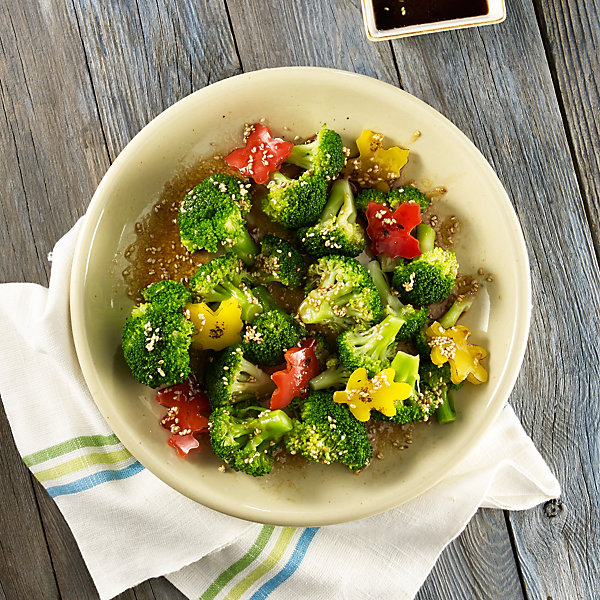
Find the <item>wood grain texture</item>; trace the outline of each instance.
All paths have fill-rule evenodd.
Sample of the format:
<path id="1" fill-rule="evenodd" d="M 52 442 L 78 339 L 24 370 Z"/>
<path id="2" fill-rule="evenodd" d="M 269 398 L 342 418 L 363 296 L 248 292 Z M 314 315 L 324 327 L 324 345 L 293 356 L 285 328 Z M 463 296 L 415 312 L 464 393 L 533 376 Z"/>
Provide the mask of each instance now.
<path id="1" fill-rule="evenodd" d="M 523 593 L 515 556 L 507 532 L 506 522 L 502 511 L 486 509 L 480 509 L 473 518 L 459 537 L 450 544 L 442 554 L 415 599 L 420 600 L 459 598 L 470 598 L 496 600 L 523 600 Z"/>
<path id="2" fill-rule="evenodd" d="M 7 161 L 0 164 L 0 196 L 2 200 L 2 216 L 7 219 L 8 227 L 3 230 L 1 239 L 3 266 L 2 281 L 26 278 L 32 282 L 46 283 L 49 271 L 46 257 L 53 244 L 84 211 L 86 202 L 92 194 L 107 163 L 101 132 L 97 125 L 97 111 L 91 94 L 84 61 L 78 51 L 80 43 L 69 12 L 58 3 L 43 3 L 43 11 L 32 2 L 2 3 L 0 7 L 0 98 L 2 105 L 0 148 Z M 51 52 L 47 40 L 53 40 Z"/>
<path id="3" fill-rule="evenodd" d="M 150 0 L 135 2 L 98 2 L 94 0 L 74 0 L 94 93 L 110 154 L 112 160 L 141 128 L 166 108 L 192 92 L 214 82 L 239 73 L 240 68 L 224 5 L 220 1 L 196 2 L 190 0 L 174 2 L 157 2 Z"/>
<path id="4" fill-rule="evenodd" d="M 368 42 L 363 32 L 360 4 L 358 0 L 345 1 L 333 0 L 326 1 L 312 0 L 293 2 L 286 0 L 272 0 L 260 2 L 248 2 L 244 0 L 226 0 L 232 23 L 239 55 L 244 71 L 283 66 L 317 66 L 338 68 L 366 75 L 397 85 L 398 81 L 389 44 L 373 44 Z"/>
<path id="5" fill-rule="evenodd" d="M 598 174 L 600 170 L 600 127 L 597 116 L 600 105 L 600 5 L 596 2 L 591 3 L 584 0 L 558 0 L 544 2 L 534 1 L 545 42 L 550 66 L 559 97 L 559 103 L 576 163 L 576 169 L 586 205 L 597 257 L 600 257 L 600 193 L 598 185 Z"/>

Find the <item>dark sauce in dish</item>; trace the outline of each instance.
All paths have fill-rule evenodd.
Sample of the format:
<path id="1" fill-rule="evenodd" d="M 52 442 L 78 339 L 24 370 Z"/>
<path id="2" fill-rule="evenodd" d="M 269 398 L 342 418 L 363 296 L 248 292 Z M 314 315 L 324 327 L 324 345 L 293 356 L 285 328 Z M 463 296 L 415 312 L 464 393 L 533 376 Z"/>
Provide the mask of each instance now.
<path id="1" fill-rule="evenodd" d="M 376 26 L 380 30 L 387 30 L 414 25 L 421 25 L 462 18 L 466 18 L 487 15 L 489 11 L 487 0 L 373 0 Z"/>

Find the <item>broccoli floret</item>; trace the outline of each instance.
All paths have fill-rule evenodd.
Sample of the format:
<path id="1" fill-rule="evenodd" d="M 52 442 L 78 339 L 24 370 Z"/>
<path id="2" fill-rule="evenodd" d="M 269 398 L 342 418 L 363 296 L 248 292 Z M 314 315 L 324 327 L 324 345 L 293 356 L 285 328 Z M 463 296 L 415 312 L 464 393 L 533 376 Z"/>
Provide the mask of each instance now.
<path id="1" fill-rule="evenodd" d="M 285 434 L 292 429 L 292 420 L 283 410 L 267 410 L 257 407 L 242 405 L 218 407 L 212 411 L 209 423 L 210 441 L 215 454 L 233 470 L 240 471 L 253 476 L 260 476 L 270 473 L 274 462 L 273 453 Z"/>
<path id="2" fill-rule="evenodd" d="M 394 315 L 388 315 L 379 323 L 366 330 L 362 330 L 358 328 L 344 331 L 339 335 L 337 340 L 339 357 L 343 363 L 351 372 L 361 367 L 365 368 L 371 377 L 390 366 L 390 362 L 395 354 L 397 346 L 396 337 L 405 321 Z"/>
<path id="3" fill-rule="evenodd" d="M 437 247 L 429 252 L 425 252 L 405 265 L 394 268 L 392 283 L 398 292 L 401 299 L 408 303 L 420 306 L 424 306 L 441 301 L 450 294 L 455 283 L 458 271 L 458 264 L 454 252 Z"/>
<path id="4" fill-rule="evenodd" d="M 430 362 L 425 362 L 421 367 L 419 371 L 420 377 L 420 391 L 417 398 L 418 403 L 424 407 L 428 407 L 428 414 L 432 414 L 435 412 L 439 422 L 443 424 L 455 421 L 456 416 L 453 399 L 451 391 L 461 388 L 462 384 L 453 384 L 451 380 L 451 371 L 450 367 L 447 363 L 439 367 Z"/>
<path id="5" fill-rule="evenodd" d="M 192 322 L 186 319 L 180 308 L 167 308 L 160 303 L 156 306 L 148 302 L 135 307 L 125 322 L 122 332 L 122 346 L 125 359 L 137 381 L 152 388 L 179 383 L 186 379 L 191 372 L 189 350 L 194 329 Z"/>
<path id="6" fill-rule="evenodd" d="M 387 277 L 383 272 L 378 261 L 374 260 L 367 263 L 367 269 L 372 278 L 379 293 L 386 315 L 394 315 L 405 321 L 397 334 L 396 341 L 403 341 L 411 339 L 421 330 L 428 317 L 428 312 L 425 306 L 417 309 L 409 305 L 404 305 L 391 291 Z"/>
<path id="7" fill-rule="evenodd" d="M 324 324 L 334 330 L 341 330 L 357 324 L 368 325 L 381 319 L 383 315 L 383 308 L 376 288 L 371 277 L 365 268 L 353 258 L 342 256 L 330 256 L 321 258 L 308 268 L 308 282 L 305 288 L 307 295 L 298 309 L 298 314 L 305 324 Z"/>
<path id="8" fill-rule="evenodd" d="M 306 336 L 306 330 L 299 322 L 288 314 L 280 310 L 270 310 L 257 316 L 251 325 L 247 325 L 243 337 L 243 351 L 248 360 L 260 365 L 276 366 L 284 362 L 284 354 L 287 349 L 298 345 L 301 339 Z"/>
<path id="9" fill-rule="evenodd" d="M 264 283 L 273 282 L 279 282 L 288 287 L 296 287 L 300 286 L 305 275 L 306 271 L 303 256 L 293 245 L 279 237 L 267 233 L 264 237 L 261 243 L 261 251 L 257 258 L 256 267 L 255 278 Z"/>
<path id="10" fill-rule="evenodd" d="M 310 338 L 315 339 L 317 342 L 313 349 L 320 366 L 325 365 L 331 354 L 332 349 L 331 345 L 323 333 L 318 331 L 306 331 L 306 337 Z"/>
<path id="11" fill-rule="evenodd" d="M 353 470 L 362 469 L 368 465 L 372 457 L 372 447 L 367 434 L 365 424 L 355 419 L 347 407 L 334 402 L 332 394 L 324 391 L 310 392 L 301 406 L 299 419 L 293 421 L 293 428 L 284 438 L 285 445 L 290 453 L 302 455 L 306 459 L 327 464 L 338 461 Z"/>
<path id="12" fill-rule="evenodd" d="M 365 189 L 360 192 L 355 199 L 356 207 L 365 213 L 370 202 L 374 202 L 388 206 L 393 210 L 399 206 L 402 202 L 414 202 L 420 205 L 421 210 L 426 210 L 430 203 L 429 198 L 413 185 L 408 185 L 386 192 L 376 189 Z"/>
<path id="13" fill-rule="evenodd" d="M 267 374 L 254 364 L 244 358 L 242 345 L 236 345 L 225 349 L 216 354 L 212 364 L 206 375 L 206 388 L 212 408 L 233 404 L 238 402 L 257 399 L 268 395 L 275 389 L 275 385 L 268 374 Z"/>
<path id="14" fill-rule="evenodd" d="M 347 382 L 352 372 L 340 361 L 338 357 L 330 357 L 325 364 L 325 370 L 309 381 L 309 385 L 310 389 L 316 391 L 328 389 L 332 389 L 341 390 L 345 389 Z"/>
<path id="15" fill-rule="evenodd" d="M 317 220 L 327 201 L 327 183 L 324 177 L 317 175 L 312 175 L 307 172 L 297 179 L 291 179 L 279 172 L 274 172 L 268 186 L 269 190 L 268 194 L 262 201 L 263 212 L 273 221 L 288 229 L 295 229 L 312 224 Z"/>
<path id="16" fill-rule="evenodd" d="M 250 321 L 263 310 L 258 300 L 246 283 L 250 278 L 249 274 L 245 271 L 238 257 L 231 253 L 216 257 L 200 267 L 190 281 L 190 288 L 194 295 L 206 302 L 221 302 L 234 297 L 239 303 L 242 310 L 242 320 Z"/>
<path id="17" fill-rule="evenodd" d="M 152 303 L 154 307 L 162 306 L 168 309 L 176 309 L 181 308 L 187 303 L 191 302 L 192 296 L 190 292 L 183 283 L 171 280 L 162 280 L 151 284 L 146 288 L 141 291 L 142 297 L 148 302 Z"/>
<path id="18" fill-rule="evenodd" d="M 210 252 L 217 252 L 222 245 L 229 248 L 247 264 L 252 264 L 259 249 L 247 230 L 244 216 L 250 209 L 250 195 L 245 183 L 236 177 L 221 174 L 208 177 L 186 194 L 179 208 L 178 222 L 182 244 L 191 252 L 197 249 L 204 249 Z"/>
<path id="19" fill-rule="evenodd" d="M 357 212 L 354 204 L 353 195 L 349 180 L 345 179 L 340 179 L 333 182 L 327 203 L 316 224 L 298 231 L 297 239 L 307 253 L 317 257 L 338 254 L 355 257 L 362 253 L 366 245 L 366 238 L 363 228 L 356 223 Z"/>
<path id="20" fill-rule="evenodd" d="M 323 125 L 317 134 L 314 140 L 304 144 L 296 145 L 292 148 L 290 156 L 285 161 L 324 177 L 328 180 L 334 179 L 345 165 L 346 160 L 342 140 L 339 134 Z"/>

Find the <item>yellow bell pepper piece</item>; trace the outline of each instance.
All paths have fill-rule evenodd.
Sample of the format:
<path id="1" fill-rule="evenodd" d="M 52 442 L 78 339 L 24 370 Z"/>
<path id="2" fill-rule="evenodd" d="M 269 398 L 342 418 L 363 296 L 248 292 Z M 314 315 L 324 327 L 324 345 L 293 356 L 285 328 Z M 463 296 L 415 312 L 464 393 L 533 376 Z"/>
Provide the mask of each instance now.
<path id="1" fill-rule="evenodd" d="M 466 380 L 476 385 L 487 381 L 488 375 L 486 369 L 479 362 L 488 355 L 484 348 L 467 343 L 471 332 L 467 327 L 456 325 L 448 329 L 444 328 L 437 320 L 426 331 L 431 349 L 431 360 L 435 365 L 440 366 L 448 361 L 451 369 L 451 379 L 454 384 L 458 384 Z"/>
<path id="2" fill-rule="evenodd" d="M 373 182 L 376 188 L 385 191 L 389 190 L 389 181 L 398 178 L 401 170 L 407 163 L 409 154 L 409 150 L 396 146 L 384 150 L 383 143 L 383 134 L 374 132 L 370 130 L 365 129 L 356 141 L 360 156 L 360 167 L 365 178 Z"/>
<path id="3" fill-rule="evenodd" d="M 241 331 L 243 324 L 241 317 L 242 310 L 240 304 L 232 298 L 220 303 L 219 307 L 214 311 L 204 302 L 186 305 L 186 313 L 195 326 L 196 332 L 192 339 L 192 347 L 198 349 L 205 349 L 220 350 L 241 342 Z"/>
<path id="4" fill-rule="evenodd" d="M 396 412 L 395 402 L 410 397 L 413 387 L 405 382 L 399 383 L 394 382 L 395 370 L 391 368 L 385 369 L 369 380 L 366 369 L 360 367 L 352 373 L 347 383 L 346 390 L 334 392 L 333 397 L 335 402 L 348 404 L 350 411 L 357 420 L 364 422 L 369 420 L 371 410 L 376 410 L 391 418 Z"/>

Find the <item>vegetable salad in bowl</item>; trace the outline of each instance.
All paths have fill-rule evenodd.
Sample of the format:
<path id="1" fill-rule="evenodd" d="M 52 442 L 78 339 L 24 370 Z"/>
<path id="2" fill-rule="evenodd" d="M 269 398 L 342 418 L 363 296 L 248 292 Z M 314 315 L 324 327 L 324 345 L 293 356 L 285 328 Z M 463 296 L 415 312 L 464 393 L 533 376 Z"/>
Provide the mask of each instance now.
<path id="1" fill-rule="evenodd" d="M 257 476 L 268 474 L 279 457 L 292 456 L 323 464 L 340 463 L 356 473 L 367 468 L 373 457 L 373 439 L 381 422 L 396 426 L 433 420 L 445 425 L 457 420 L 452 393 L 464 384 L 477 385 L 487 381 L 486 349 L 470 342 L 471 331 L 460 321 L 478 292 L 477 280 L 461 274 L 448 229 L 442 227 L 434 205 L 441 192 L 427 194 L 402 176 L 410 151 L 397 146 L 386 147 L 384 135 L 365 129 L 356 141 L 356 152 L 344 147 L 340 134 L 324 125 L 302 144 L 274 137 L 266 123 L 246 124 L 239 145 L 223 158 L 216 158 L 208 173 L 190 187 L 172 209 L 181 249 L 168 270 L 149 269 L 135 306 L 122 327 L 122 352 L 135 380 L 156 390 L 156 401 L 167 409 L 160 424 L 171 433 L 167 441 L 182 458 L 209 444 L 226 469 Z"/>

